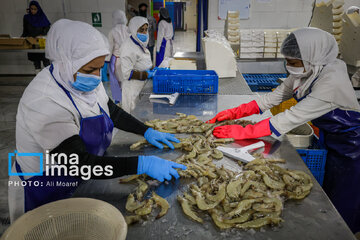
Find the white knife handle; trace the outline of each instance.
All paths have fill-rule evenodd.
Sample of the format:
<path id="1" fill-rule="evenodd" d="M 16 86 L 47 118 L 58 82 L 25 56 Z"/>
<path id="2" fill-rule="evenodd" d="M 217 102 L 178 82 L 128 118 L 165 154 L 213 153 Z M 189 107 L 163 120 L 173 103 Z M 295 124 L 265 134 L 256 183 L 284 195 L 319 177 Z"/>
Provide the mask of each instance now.
<path id="1" fill-rule="evenodd" d="M 248 150 L 260 148 L 265 146 L 264 142 L 262 141 L 260 141 L 254 144 L 249 145 L 241 148 L 241 151 L 248 151 Z"/>

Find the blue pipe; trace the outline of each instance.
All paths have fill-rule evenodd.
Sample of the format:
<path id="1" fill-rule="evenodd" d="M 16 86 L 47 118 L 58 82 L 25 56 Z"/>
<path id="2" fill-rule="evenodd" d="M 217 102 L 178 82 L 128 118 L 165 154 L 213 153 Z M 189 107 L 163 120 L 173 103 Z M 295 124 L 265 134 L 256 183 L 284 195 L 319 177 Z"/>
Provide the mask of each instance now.
<path id="1" fill-rule="evenodd" d="M 203 0 L 203 31 L 209 30 L 208 29 L 208 1 L 210 0 Z"/>
<path id="2" fill-rule="evenodd" d="M 196 51 L 199 52 L 201 51 L 201 37 L 202 33 L 201 24 L 201 17 L 202 7 L 201 9 L 202 4 L 202 0 L 198 0 L 197 9 L 197 32 L 196 47 Z"/>

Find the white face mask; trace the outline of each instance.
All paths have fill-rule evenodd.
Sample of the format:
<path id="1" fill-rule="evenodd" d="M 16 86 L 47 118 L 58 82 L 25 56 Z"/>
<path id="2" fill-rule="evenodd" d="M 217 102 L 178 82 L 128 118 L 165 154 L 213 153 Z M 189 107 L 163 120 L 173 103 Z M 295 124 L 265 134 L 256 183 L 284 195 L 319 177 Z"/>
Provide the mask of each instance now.
<path id="1" fill-rule="evenodd" d="M 294 67 L 286 65 L 286 68 L 288 72 L 292 75 L 299 75 L 303 74 L 305 69 L 303 68 L 305 67 Z"/>

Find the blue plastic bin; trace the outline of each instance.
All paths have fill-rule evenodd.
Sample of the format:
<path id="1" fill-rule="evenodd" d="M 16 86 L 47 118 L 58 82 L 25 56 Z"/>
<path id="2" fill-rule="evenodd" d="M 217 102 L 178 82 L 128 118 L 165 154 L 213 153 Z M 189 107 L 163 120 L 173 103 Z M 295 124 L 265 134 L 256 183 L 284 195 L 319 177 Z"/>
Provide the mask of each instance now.
<path id="1" fill-rule="evenodd" d="M 280 84 L 276 81 L 280 78 L 285 78 L 288 76 L 285 74 L 243 74 L 243 76 L 252 91 L 258 92 L 265 91 L 269 91 L 269 92 L 274 88 L 275 88 Z"/>
<path id="2" fill-rule="evenodd" d="M 182 93 L 213 94 L 218 94 L 218 76 L 215 71 L 211 70 L 157 70 L 153 78 L 153 92 L 158 94 L 167 93 L 173 93 L 177 92 Z"/>
<path id="3" fill-rule="evenodd" d="M 309 149 L 297 149 L 297 151 L 307 166 L 321 186 L 322 186 L 325 172 L 325 167 L 327 154 L 327 150 L 320 144 L 318 139 L 314 136 L 313 141 L 313 142 Z"/>

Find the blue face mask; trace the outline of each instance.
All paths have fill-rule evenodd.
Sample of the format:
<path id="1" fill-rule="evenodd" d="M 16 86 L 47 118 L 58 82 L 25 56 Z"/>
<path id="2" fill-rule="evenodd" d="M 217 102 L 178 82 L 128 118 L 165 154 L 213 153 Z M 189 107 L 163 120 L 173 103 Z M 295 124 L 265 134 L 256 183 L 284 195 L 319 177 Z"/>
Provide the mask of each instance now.
<path id="1" fill-rule="evenodd" d="M 137 37 L 140 41 L 145 42 L 147 41 L 148 37 L 148 35 L 146 34 L 137 33 Z"/>
<path id="2" fill-rule="evenodd" d="M 94 90 L 100 83 L 102 78 L 101 74 L 101 70 L 100 72 L 100 76 L 98 76 L 91 74 L 86 74 L 78 72 L 77 72 L 76 76 L 76 80 L 72 85 L 74 88 L 80 91 L 87 92 Z"/>

